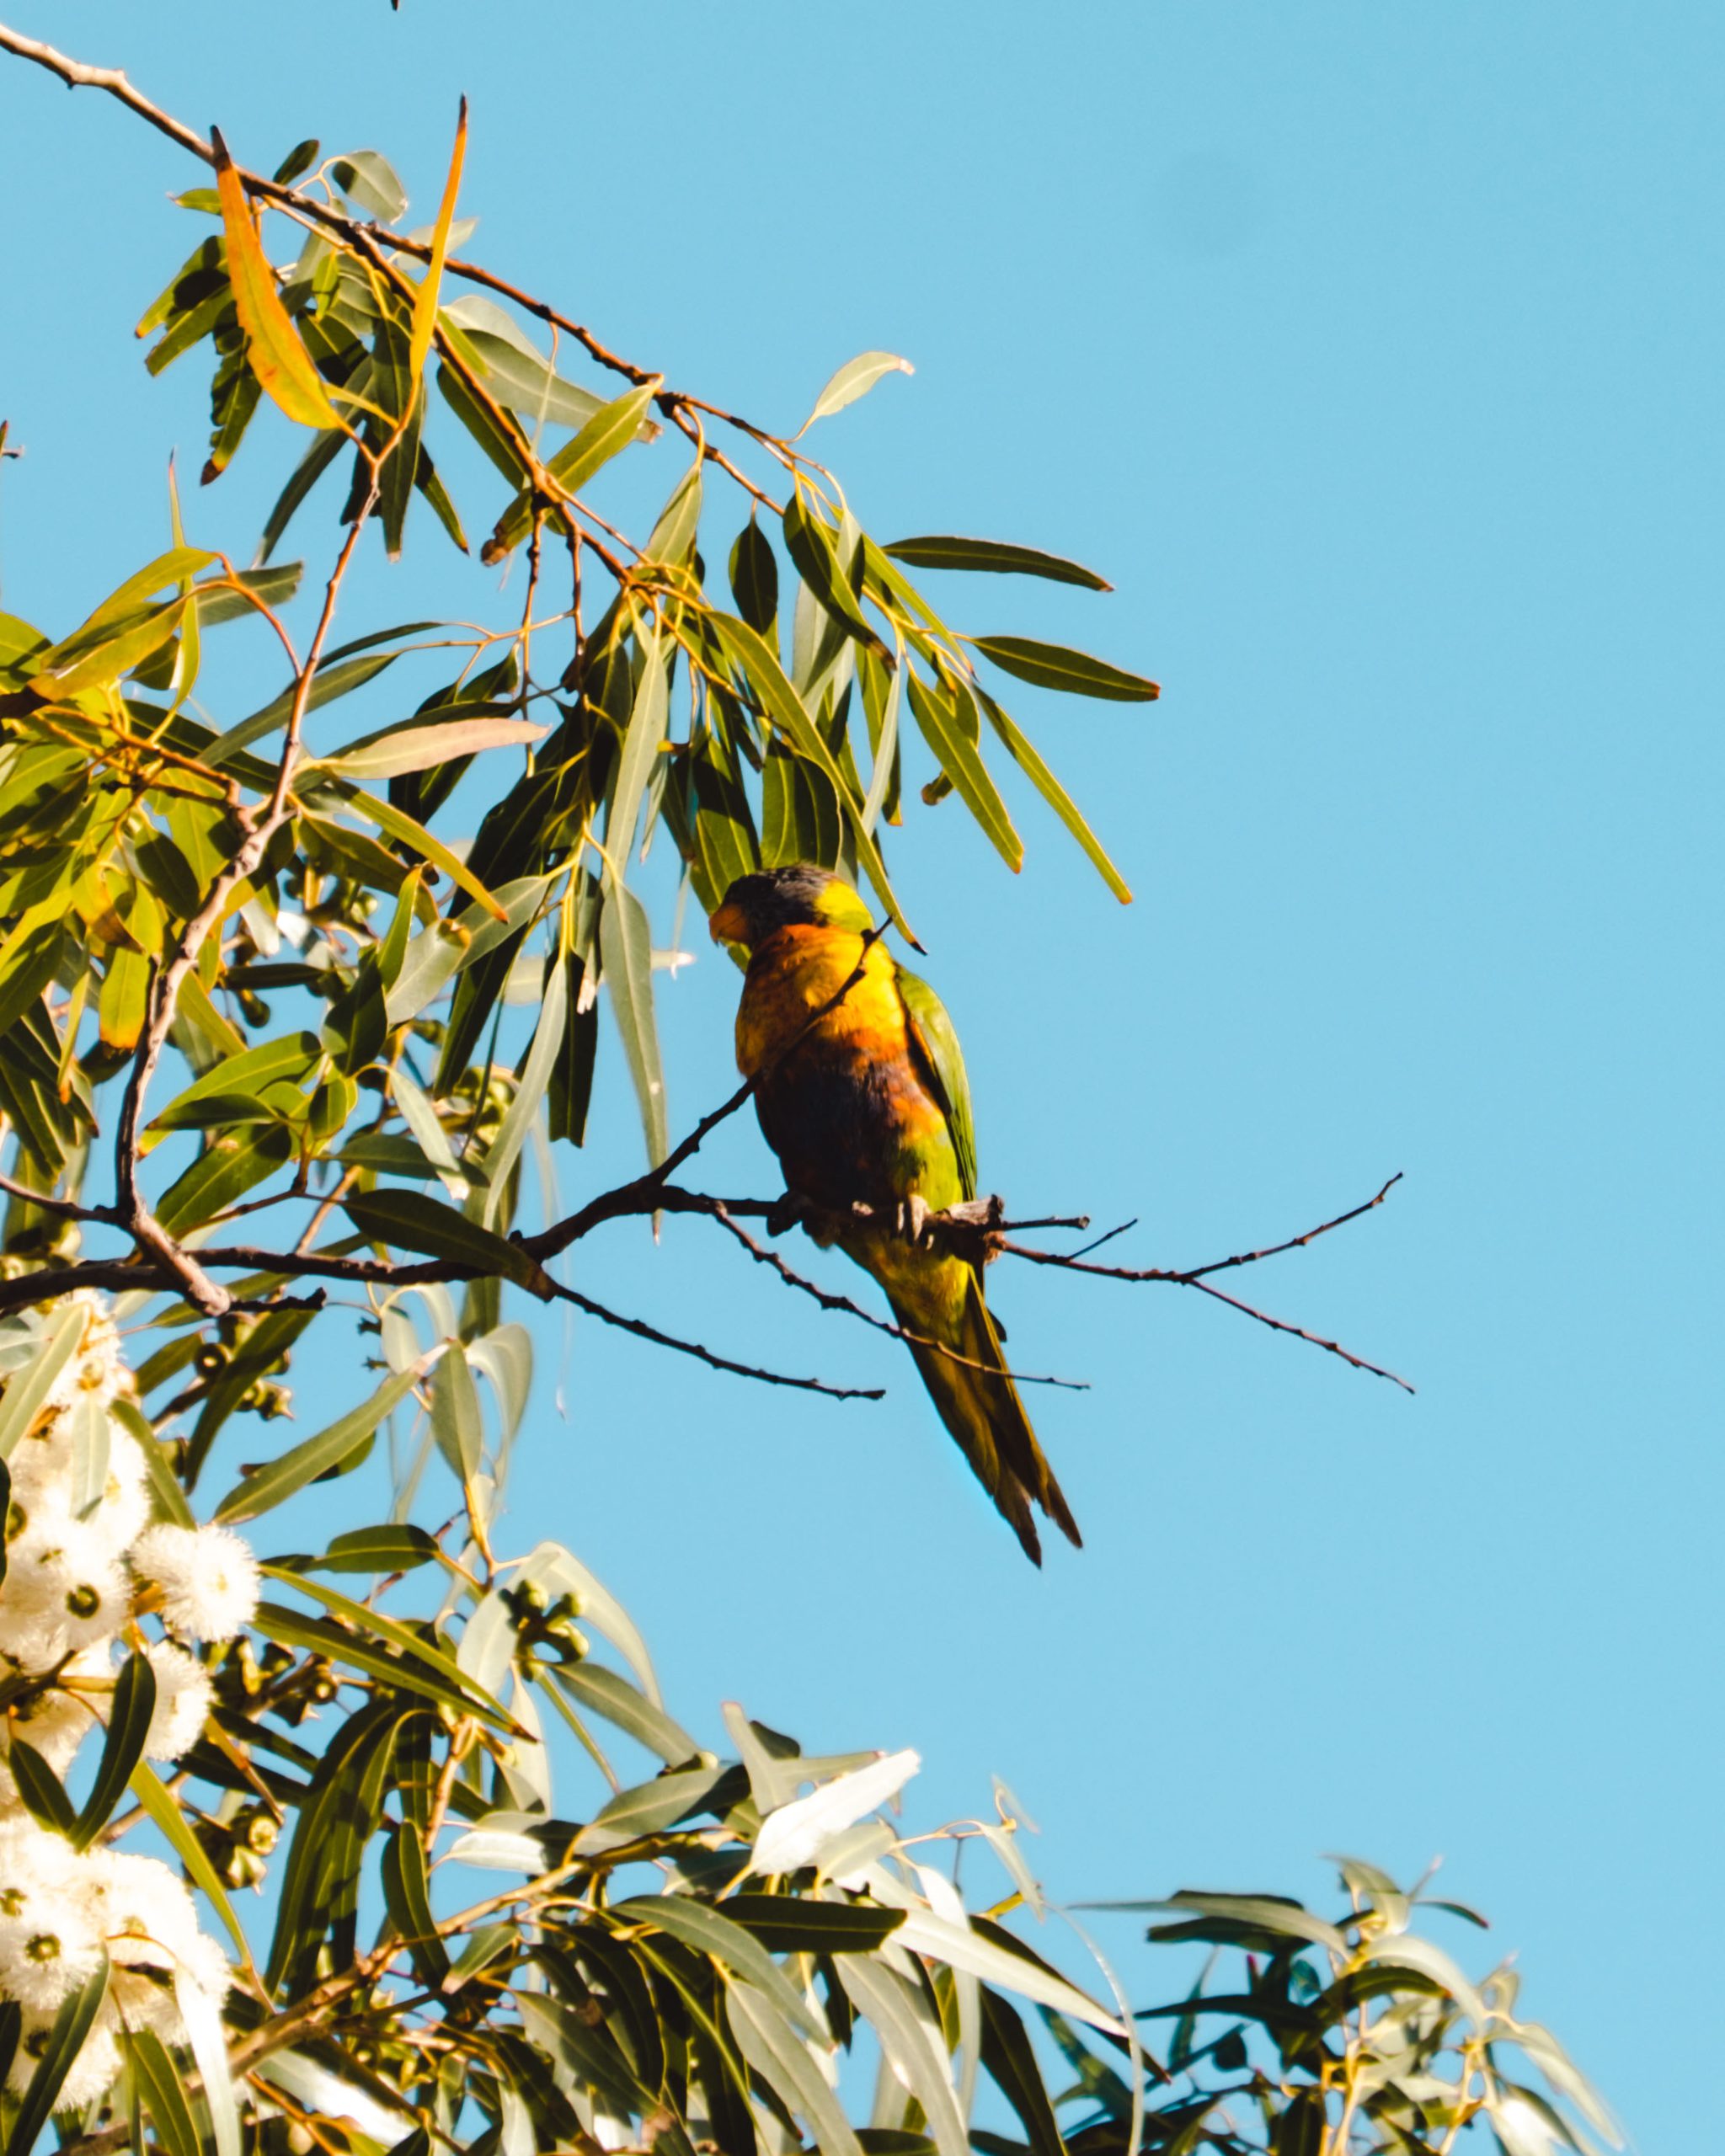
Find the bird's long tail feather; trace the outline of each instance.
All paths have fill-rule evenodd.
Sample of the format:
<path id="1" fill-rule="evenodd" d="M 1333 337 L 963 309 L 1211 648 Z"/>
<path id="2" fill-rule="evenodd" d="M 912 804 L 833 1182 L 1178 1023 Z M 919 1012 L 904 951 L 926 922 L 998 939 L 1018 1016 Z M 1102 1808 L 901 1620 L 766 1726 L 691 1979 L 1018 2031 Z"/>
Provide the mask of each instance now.
<path id="1" fill-rule="evenodd" d="M 1003 1358 L 998 1333 L 987 1310 L 977 1273 L 964 1264 L 962 1281 L 948 1273 L 937 1319 L 920 1294 L 888 1291 L 895 1317 L 905 1331 L 943 1342 L 952 1353 L 911 1342 L 911 1352 L 942 1420 L 1033 1562 L 1041 1565 L 1041 1545 L 1031 1507 L 1038 1505 L 1075 1545 L 1082 1546 L 1079 1531 L 1035 1435 Z"/>

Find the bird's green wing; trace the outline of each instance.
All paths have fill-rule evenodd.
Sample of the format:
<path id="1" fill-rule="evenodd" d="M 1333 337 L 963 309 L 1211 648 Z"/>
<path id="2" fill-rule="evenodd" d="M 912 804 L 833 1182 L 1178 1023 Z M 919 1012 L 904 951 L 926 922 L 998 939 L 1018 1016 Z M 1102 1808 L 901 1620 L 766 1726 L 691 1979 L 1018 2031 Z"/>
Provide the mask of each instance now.
<path id="1" fill-rule="evenodd" d="M 943 1004 L 927 982 L 900 967 L 897 970 L 898 985 L 914 1041 L 932 1078 L 946 1115 L 958 1161 L 964 1197 L 971 1199 L 978 1192 L 974 1124 L 970 1094 L 962 1055 L 954 1027 Z"/>

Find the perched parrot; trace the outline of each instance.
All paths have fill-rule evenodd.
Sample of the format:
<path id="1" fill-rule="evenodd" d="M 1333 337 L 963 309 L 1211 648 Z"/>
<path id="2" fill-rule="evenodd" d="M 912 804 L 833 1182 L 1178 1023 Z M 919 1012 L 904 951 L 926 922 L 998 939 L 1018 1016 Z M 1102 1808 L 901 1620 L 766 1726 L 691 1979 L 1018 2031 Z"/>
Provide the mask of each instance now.
<path id="1" fill-rule="evenodd" d="M 1033 1562 L 1042 1561 L 1033 1503 L 1076 1545 L 1081 1538 L 1008 1374 L 977 1266 L 921 1238 L 923 1216 L 977 1195 L 970 1094 L 955 1033 L 946 1010 L 928 985 L 897 964 L 883 942 L 865 941 L 873 924 L 868 906 L 849 884 L 825 868 L 804 864 L 738 878 L 710 920 L 711 935 L 750 953 L 736 1026 L 737 1064 L 745 1078 L 766 1070 L 755 1097 L 761 1125 L 783 1170 L 789 1193 L 841 1217 L 861 1201 L 878 1216 L 840 1232 L 839 1246 L 881 1283 L 900 1326 L 934 1346 L 910 1342 L 920 1374 L 944 1423 Z M 810 1027 L 810 1017 L 836 995 L 860 964 L 861 976 L 836 1005 Z"/>

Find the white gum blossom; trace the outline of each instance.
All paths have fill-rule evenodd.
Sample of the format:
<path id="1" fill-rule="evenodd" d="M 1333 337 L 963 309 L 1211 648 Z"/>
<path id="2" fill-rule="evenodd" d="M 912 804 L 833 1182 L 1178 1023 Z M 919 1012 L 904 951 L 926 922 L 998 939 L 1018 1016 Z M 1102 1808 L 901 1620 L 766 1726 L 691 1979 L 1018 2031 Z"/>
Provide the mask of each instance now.
<path id="1" fill-rule="evenodd" d="M 259 1588 L 256 1561 L 248 1544 L 226 1528 L 186 1528 L 153 1519 L 150 1470 L 138 1441 L 110 1407 L 136 1398 L 117 1329 L 98 1297 L 69 1298 L 83 1326 L 79 1342 L 6 1460 L 11 1492 L 4 1524 L 6 1569 L 0 1584 L 0 1763 L 20 1740 L 63 1777 L 88 1737 L 99 1745 L 117 1678 L 132 1654 L 147 1659 L 156 1686 L 145 1757 L 168 1767 L 199 1741 L 212 1705 L 211 1674 L 196 1646 L 232 1640 L 254 1614 Z M 187 2038 L 174 1987 L 190 1982 L 219 2006 L 230 1984 L 224 1952 L 200 1927 L 191 1897 L 171 1866 L 149 1855 L 98 1845 L 80 1852 L 27 1812 L 9 1764 L 0 1764 L 0 1997 L 18 2002 L 24 2029 L 9 2079 L 16 2093 L 28 2086 L 60 2005 L 109 1957 L 109 1981 L 98 2017 L 56 2100 L 58 2109 L 82 2109 L 106 2092 L 120 2069 L 120 2031 L 148 2029 L 171 2044 Z M 29 1359 L 13 1357 L 7 1388 L 28 1375 Z M 41 1338 L 69 1308 L 65 1302 L 48 1312 Z M 146 1636 L 152 1620 L 171 1636 Z"/>

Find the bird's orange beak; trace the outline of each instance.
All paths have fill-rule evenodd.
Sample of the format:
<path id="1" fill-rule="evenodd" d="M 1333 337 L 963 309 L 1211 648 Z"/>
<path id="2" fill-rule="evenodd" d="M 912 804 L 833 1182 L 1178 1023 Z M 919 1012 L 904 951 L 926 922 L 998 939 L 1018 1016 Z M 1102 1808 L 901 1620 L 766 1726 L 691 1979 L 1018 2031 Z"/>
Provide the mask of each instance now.
<path id="1" fill-rule="evenodd" d="M 741 907 L 729 902 L 720 905 L 709 918 L 709 931 L 713 941 L 738 944 L 746 947 L 751 943 L 749 927 Z"/>

